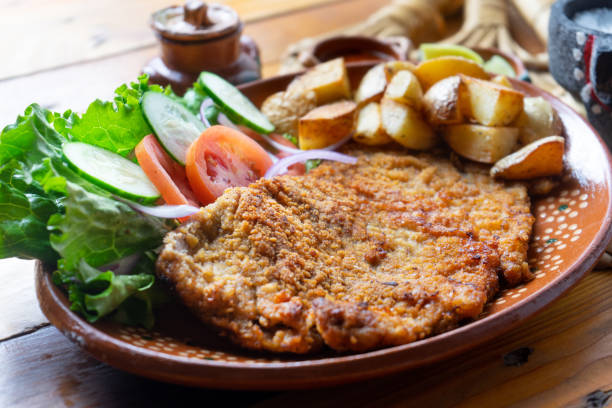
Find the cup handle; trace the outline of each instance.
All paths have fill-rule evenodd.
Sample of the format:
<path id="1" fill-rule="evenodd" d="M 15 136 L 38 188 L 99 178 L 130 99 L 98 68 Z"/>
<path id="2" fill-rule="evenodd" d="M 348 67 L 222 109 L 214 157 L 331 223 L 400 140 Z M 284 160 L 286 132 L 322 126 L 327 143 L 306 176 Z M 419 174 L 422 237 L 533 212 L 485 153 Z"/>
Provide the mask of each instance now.
<path id="1" fill-rule="evenodd" d="M 608 38 L 604 38 L 597 36 L 593 42 L 590 67 L 589 72 L 590 79 L 593 91 L 599 102 L 605 104 L 612 109 L 612 39 Z"/>

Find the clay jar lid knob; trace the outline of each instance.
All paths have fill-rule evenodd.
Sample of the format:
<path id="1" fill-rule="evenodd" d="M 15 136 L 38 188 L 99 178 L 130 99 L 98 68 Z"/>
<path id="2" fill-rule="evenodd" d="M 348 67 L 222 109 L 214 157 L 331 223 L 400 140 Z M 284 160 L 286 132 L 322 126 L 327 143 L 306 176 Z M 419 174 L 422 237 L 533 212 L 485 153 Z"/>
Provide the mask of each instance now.
<path id="1" fill-rule="evenodd" d="M 188 23 L 192 25 L 197 28 L 203 27 L 207 27 L 214 24 L 208 17 L 208 5 L 201 1 L 196 0 L 192 0 L 187 2 L 184 6 L 184 20 Z"/>
<path id="2" fill-rule="evenodd" d="M 151 24 L 152 28 L 163 38 L 178 41 L 191 41 L 214 40 L 241 31 L 242 24 L 237 13 L 232 9 L 221 4 L 209 3 L 208 4 L 198 0 L 190 0 L 183 6 L 174 6 L 163 9 L 156 12 L 152 15 Z"/>

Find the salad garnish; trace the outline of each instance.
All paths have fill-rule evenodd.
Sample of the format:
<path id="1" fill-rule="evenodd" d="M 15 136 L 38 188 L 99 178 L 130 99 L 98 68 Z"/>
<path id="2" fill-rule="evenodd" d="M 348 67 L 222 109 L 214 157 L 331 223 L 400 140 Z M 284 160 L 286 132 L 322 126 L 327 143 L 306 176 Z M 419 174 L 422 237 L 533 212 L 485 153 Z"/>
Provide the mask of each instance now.
<path id="1" fill-rule="evenodd" d="M 305 153 L 282 135 L 271 133 L 275 127 L 237 88 L 213 74 L 203 72 L 199 81 L 180 98 L 171 89 L 149 84 L 147 75 L 117 88 L 113 101 L 94 100 L 83 114 L 73 112 L 55 113 L 34 104 L 0 133 L 0 257 L 35 259 L 57 267 L 52 279 L 68 292 L 71 309 L 92 323 L 105 316 L 123 323 L 151 327 L 154 323 L 153 309 L 168 300 L 154 276 L 156 253 L 166 233 L 205 205 L 215 200 L 228 187 L 247 185 L 266 175 L 304 174 L 308 159 L 329 159 L 350 162 L 355 159 L 329 151 Z"/>

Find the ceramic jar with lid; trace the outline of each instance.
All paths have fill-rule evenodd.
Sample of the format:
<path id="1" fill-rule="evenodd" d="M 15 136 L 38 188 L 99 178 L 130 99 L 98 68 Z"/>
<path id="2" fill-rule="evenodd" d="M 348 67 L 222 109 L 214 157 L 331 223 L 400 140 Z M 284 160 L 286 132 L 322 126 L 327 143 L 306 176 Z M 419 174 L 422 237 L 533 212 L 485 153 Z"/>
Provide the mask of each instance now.
<path id="1" fill-rule="evenodd" d="M 181 94 L 195 82 L 201 71 L 211 71 L 236 84 L 252 81 L 261 78 L 261 69 L 259 59 L 259 49 L 251 38 L 242 34 L 243 24 L 235 11 L 224 5 L 191 0 L 183 6 L 172 6 L 153 13 L 151 20 L 151 25 L 161 45 L 161 55 L 153 59 L 143 68 L 143 72 L 150 76 L 151 82 L 163 85 L 170 84 L 176 93 Z"/>

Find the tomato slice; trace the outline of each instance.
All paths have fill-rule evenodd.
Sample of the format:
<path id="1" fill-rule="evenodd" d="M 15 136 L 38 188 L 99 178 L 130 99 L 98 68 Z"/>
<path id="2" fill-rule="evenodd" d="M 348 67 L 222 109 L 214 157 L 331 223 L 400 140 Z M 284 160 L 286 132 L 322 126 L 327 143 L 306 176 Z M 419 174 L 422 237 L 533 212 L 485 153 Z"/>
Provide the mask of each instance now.
<path id="1" fill-rule="evenodd" d="M 268 144 L 264 138 L 257 132 L 247 127 L 242 125 L 238 125 L 238 128 L 245 134 L 257 142 L 264 145 L 269 147 L 271 150 L 276 151 L 276 149 Z M 297 150 L 297 146 L 290 141 L 286 139 L 283 135 L 276 133 L 269 133 L 268 137 L 280 144 Z"/>
<path id="2" fill-rule="evenodd" d="M 196 206 L 200 205 L 195 195 L 191 189 L 184 168 L 178 163 L 171 159 L 158 142 L 154 135 L 151 134 L 142 139 L 135 149 L 136 157 L 141 167 L 149 179 L 156 187 L 160 192 L 166 204 L 175 205 L 187 204 Z"/>
<path id="3" fill-rule="evenodd" d="M 192 189 L 201 203 L 207 204 L 212 202 L 223 193 L 226 188 L 238 186 L 247 186 L 264 175 L 267 170 L 273 163 L 266 151 L 253 140 L 238 130 L 223 126 L 216 125 L 206 129 L 190 147 L 187 154 L 186 167 L 186 174 Z"/>
<path id="4" fill-rule="evenodd" d="M 248 136 L 260 144 L 262 144 L 272 151 L 276 151 L 276 149 L 268 144 L 264 138 L 262 138 L 260 134 L 249 128 L 241 125 L 238 125 L 239 129 Z M 273 140 L 282 145 L 296 149 L 298 148 L 290 141 L 286 139 L 283 135 L 276 133 L 270 133 L 268 136 Z M 306 168 L 304 163 L 297 163 L 288 167 L 287 175 L 302 175 L 306 173 Z M 274 155 L 280 159 L 292 155 L 289 152 L 279 151 Z"/>

